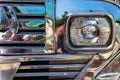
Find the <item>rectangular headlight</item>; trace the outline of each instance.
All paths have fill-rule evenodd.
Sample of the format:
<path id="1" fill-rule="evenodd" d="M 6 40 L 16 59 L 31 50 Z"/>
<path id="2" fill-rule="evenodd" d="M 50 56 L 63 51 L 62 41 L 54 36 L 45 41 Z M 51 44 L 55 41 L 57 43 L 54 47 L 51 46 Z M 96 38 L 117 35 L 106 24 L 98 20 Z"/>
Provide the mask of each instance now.
<path id="1" fill-rule="evenodd" d="M 111 49 L 112 49 L 112 48 L 114 44 L 114 32 L 115 34 L 114 27 L 114 23 L 113 18 L 110 14 L 104 13 L 91 12 L 89 13 L 75 14 L 68 16 L 66 23 L 65 30 L 65 41 L 64 39 L 66 49 L 71 52 L 71 51 L 74 52 L 90 52 L 97 51 L 95 52 L 102 51 L 107 51 Z"/>

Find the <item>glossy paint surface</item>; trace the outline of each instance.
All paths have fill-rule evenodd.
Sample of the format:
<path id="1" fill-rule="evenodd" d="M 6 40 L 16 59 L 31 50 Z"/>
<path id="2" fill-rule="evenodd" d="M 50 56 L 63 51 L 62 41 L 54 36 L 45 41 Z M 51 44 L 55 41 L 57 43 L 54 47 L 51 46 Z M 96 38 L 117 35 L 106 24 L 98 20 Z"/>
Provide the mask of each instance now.
<path id="1" fill-rule="evenodd" d="M 62 19 L 65 14 L 68 13 L 73 13 L 71 14 L 77 13 L 75 14 L 79 13 L 78 14 L 82 12 L 107 12 L 113 15 L 115 19 L 115 20 L 119 20 L 120 15 L 118 14 L 120 14 L 120 10 L 119 7 L 112 4 L 108 2 L 97 0 L 65 0 L 64 3 L 60 0 L 57 0 L 57 2 L 56 6 L 57 4 L 56 9 L 56 18 L 58 19 Z M 62 5 L 59 5 L 60 4 Z"/>

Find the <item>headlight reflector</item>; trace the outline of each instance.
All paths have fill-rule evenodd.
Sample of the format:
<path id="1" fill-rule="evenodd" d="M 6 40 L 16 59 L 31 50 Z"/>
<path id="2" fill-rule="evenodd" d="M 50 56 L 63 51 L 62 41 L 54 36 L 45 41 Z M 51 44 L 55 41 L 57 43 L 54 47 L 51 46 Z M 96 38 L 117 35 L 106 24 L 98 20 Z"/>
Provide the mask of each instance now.
<path id="1" fill-rule="evenodd" d="M 97 23 L 96 25 L 97 21 L 91 21 L 93 20 L 89 21 L 91 20 L 87 21 L 86 20 L 85 25 L 83 22 L 83 27 L 81 28 L 81 32 L 83 36 L 84 39 L 92 39 L 98 36 L 99 33 Z"/>

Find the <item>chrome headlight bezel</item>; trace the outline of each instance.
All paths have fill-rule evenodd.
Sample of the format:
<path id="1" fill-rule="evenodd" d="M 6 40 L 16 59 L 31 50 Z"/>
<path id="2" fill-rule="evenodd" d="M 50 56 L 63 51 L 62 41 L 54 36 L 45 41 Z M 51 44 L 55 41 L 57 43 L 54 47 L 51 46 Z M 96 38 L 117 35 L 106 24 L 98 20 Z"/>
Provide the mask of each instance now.
<path id="1" fill-rule="evenodd" d="M 89 52 L 105 52 L 109 51 L 113 48 L 115 40 L 115 27 L 114 29 L 115 24 L 114 20 L 112 16 L 113 15 L 107 14 L 109 13 L 99 12 L 86 12 L 88 13 L 73 14 L 69 15 L 66 20 L 65 27 L 65 32 L 64 30 L 65 36 L 64 41 L 64 45 L 67 51 L 69 51 L 70 53 L 74 53 Z M 77 46 L 73 46 L 70 40 L 70 23 L 71 25 L 70 20 L 74 17 L 102 17 L 107 18 L 110 22 L 110 29 L 111 29 L 109 41 L 108 39 L 107 43 L 109 44 L 105 45 L 91 45 L 91 44 L 79 46 L 75 47 Z"/>

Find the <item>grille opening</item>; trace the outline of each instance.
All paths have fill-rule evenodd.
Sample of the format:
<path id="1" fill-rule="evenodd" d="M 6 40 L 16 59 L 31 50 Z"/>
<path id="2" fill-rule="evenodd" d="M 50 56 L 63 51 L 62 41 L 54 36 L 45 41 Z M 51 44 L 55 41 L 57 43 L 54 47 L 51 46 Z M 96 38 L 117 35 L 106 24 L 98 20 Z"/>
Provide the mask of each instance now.
<path id="1" fill-rule="evenodd" d="M 18 80 L 22 79 L 27 80 L 73 80 L 78 73 L 83 69 L 92 57 L 92 55 L 78 55 L 80 56 L 76 55 L 68 55 L 70 56 L 62 55 L 56 55 L 58 56 L 54 55 L 48 55 L 44 56 L 42 55 L 38 57 L 35 57 L 37 58 L 32 57 L 27 61 L 21 62 L 21 64 L 14 78 L 14 80 Z"/>
<path id="2" fill-rule="evenodd" d="M 44 60 L 42 61 L 38 59 L 38 61 L 35 60 L 31 61 L 22 62 L 20 66 L 14 79 L 15 80 L 22 80 L 20 79 L 29 80 L 73 80 L 76 75 L 82 70 L 85 65 L 89 60 L 90 59 L 83 59 L 85 60 L 80 59 L 66 60 L 59 60 L 55 59 L 57 60 L 44 61 Z M 67 75 L 64 75 L 65 74 Z"/>

